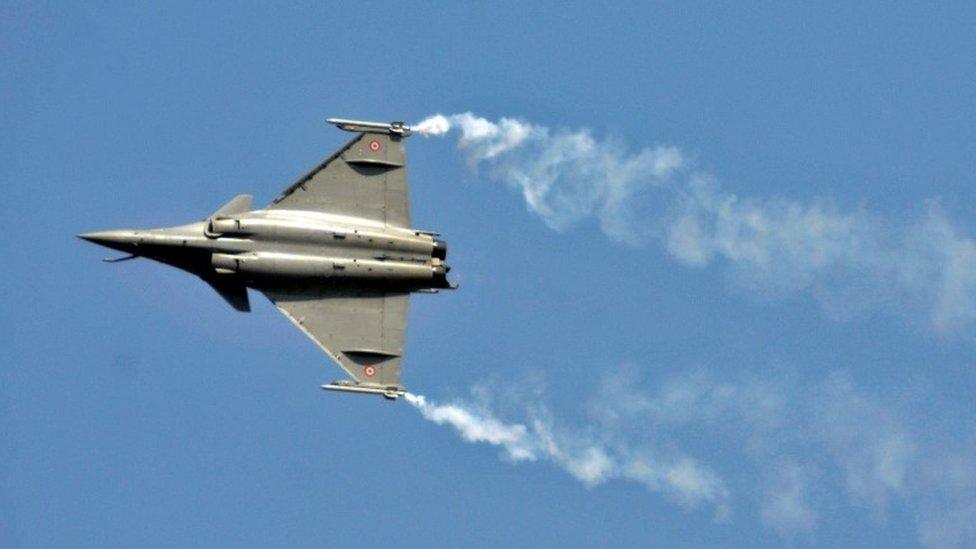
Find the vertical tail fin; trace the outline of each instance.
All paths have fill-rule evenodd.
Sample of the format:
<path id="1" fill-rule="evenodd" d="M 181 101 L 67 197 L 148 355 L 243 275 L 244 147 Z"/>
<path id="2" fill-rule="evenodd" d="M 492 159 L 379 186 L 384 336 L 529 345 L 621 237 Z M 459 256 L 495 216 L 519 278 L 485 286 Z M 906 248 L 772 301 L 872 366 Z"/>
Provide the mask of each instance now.
<path id="1" fill-rule="evenodd" d="M 242 194 L 236 196 L 212 214 L 211 217 L 226 216 L 243 213 L 252 210 L 253 196 L 248 194 Z"/>

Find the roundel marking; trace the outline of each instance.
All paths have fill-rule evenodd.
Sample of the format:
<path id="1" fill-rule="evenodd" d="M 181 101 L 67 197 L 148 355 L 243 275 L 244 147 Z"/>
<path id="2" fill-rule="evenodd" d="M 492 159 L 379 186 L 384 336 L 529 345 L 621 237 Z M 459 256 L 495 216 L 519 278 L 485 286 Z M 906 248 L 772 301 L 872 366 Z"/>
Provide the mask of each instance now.
<path id="1" fill-rule="evenodd" d="M 369 142 L 368 147 L 371 151 L 375 152 L 379 151 L 381 147 L 381 143 L 377 140 L 374 139 Z"/>
<path id="2" fill-rule="evenodd" d="M 376 370 L 375 366 L 371 365 L 364 367 L 364 371 L 363 369 L 364 374 L 368 377 L 372 377 L 376 374 Z"/>

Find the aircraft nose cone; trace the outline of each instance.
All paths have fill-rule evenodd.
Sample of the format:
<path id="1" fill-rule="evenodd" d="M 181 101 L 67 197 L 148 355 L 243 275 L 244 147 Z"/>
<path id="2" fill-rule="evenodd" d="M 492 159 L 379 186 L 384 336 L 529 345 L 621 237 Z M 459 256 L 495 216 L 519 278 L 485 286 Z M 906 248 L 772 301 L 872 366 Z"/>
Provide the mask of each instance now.
<path id="1" fill-rule="evenodd" d="M 134 231 L 120 230 L 103 231 L 78 234 L 77 237 L 90 242 L 103 246 L 119 250 L 126 250 L 138 243 L 138 238 Z"/>

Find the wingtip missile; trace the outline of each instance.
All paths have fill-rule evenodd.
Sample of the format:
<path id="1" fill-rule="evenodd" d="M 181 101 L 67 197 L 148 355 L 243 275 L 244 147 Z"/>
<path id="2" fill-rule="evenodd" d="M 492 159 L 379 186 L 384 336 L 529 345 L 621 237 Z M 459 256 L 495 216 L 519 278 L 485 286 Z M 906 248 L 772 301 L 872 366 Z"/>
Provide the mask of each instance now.
<path id="1" fill-rule="evenodd" d="M 361 121 L 337 118 L 328 118 L 327 123 L 332 124 L 345 131 L 383 133 L 397 134 L 405 137 L 412 134 L 412 129 L 401 121 L 396 121 L 388 123 Z"/>
<path id="2" fill-rule="evenodd" d="M 352 393 L 381 395 L 389 400 L 395 400 L 399 397 L 403 396 L 406 392 L 404 388 L 397 386 L 391 386 L 387 387 L 356 384 L 348 381 L 338 381 L 328 384 L 324 384 L 319 387 L 323 390 Z"/>

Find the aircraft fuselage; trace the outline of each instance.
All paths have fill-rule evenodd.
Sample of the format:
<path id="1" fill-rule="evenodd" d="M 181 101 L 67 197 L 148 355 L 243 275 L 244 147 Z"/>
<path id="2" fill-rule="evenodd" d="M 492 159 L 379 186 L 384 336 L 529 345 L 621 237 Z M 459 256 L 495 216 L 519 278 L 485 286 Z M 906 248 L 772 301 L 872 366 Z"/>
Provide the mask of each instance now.
<path id="1" fill-rule="evenodd" d="M 258 210 L 225 216 L 218 215 L 201 222 L 161 229 L 104 231 L 79 235 L 86 240 L 127 253 L 160 261 L 199 275 L 231 277 L 248 286 L 258 289 L 287 282 L 294 285 L 296 279 L 309 279 L 318 285 L 341 286 L 351 284 L 409 291 L 427 290 L 452 287 L 447 281 L 446 244 L 427 232 L 368 223 L 358 219 L 319 213 L 288 210 Z"/>

